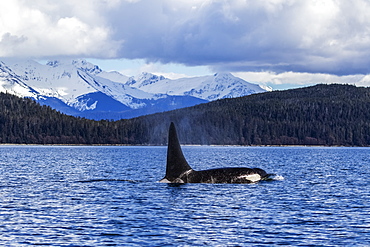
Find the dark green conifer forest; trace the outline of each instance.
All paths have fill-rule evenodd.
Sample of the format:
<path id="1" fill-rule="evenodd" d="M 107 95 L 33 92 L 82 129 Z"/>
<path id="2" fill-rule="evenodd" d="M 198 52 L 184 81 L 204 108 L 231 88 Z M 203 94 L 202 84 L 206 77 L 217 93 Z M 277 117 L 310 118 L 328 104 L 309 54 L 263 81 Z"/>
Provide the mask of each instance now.
<path id="1" fill-rule="evenodd" d="M 171 121 L 175 122 L 181 143 L 186 144 L 245 145 L 313 145 L 370 146 L 370 89 L 346 85 L 319 85 L 311 87 L 270 92 L 231 99 L 224 99 L 192 107 L 125 120 L 115 121 L 96 121 L 73 117 L 62 114 L 46 106 L 40 106 L 31 99 L 21 98 L 8 94 L 0 93 L 0 143 L 29 144 L 118 144 L 141 145 L 165 145 L 167 141 L 167 130 Z"/>

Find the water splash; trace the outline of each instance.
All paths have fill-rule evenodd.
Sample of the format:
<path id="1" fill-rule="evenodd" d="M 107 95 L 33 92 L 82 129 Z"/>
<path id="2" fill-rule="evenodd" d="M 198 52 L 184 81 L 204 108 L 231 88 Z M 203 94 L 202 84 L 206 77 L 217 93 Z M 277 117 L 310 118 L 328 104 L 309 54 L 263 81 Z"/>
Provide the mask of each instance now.
<path id="1" fill-rule="evenodd" d="M 281 181 L 286 179 L 282 176 L 277 174 L 267 174 L 269 175 L 265 178 L 263 179 L 266 181 Z"/>

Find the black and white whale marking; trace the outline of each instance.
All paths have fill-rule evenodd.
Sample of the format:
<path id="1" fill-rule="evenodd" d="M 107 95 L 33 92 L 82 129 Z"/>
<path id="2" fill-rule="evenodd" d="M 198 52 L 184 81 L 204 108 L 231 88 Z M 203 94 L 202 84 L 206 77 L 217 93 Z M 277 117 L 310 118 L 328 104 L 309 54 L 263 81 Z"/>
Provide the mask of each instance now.
<path id="1" fill-rule="evenodd" d="M 259 168 L 225 168 L 213 169 L 198 171 L 193 170 L 189 165 L 184 156 L 178 139 L 176 129 L 174 123 L 171 122 L 169 130 L 166 173 L 165 177 L 159 182 L 168 183 L 254 183 L 263 180 L 267 180 L 270 174 L 268 174 L 263 170 Z"/>

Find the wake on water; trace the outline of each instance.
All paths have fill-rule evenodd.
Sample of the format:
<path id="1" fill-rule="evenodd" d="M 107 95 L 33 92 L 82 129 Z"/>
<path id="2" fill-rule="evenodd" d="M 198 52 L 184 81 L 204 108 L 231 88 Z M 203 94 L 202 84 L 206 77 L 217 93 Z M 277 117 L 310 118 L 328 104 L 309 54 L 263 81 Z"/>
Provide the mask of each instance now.
<path id="1" fill-rule="evenodd" d="M 283 176 L 276 174 L 269 174 L 269 176 L 265 179 L 263 180 L 266 181 L 281 181 L 285 179 Z"/>

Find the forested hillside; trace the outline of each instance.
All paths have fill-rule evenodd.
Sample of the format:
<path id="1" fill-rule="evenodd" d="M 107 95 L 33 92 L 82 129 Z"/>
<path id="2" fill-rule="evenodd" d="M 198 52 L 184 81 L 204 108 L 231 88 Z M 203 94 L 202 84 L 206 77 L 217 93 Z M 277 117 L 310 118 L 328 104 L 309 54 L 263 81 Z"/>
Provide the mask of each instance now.
<path id="1" fill-rule="evenodd" d="M 54 110 L 47 106 L 41 106 L 31 99 L 25 98 L 21 98 L 8 94 L 0 93 L 0 143 L 31 144 L 108 144 L 123 143 L 125 133 L 120 132 L 123 128 L 117 129 L 113 122 L 105 121 L 95 121 L 64 115 Z M 118 138 L 122 135 L 122 139 Z"/>
<path id="2" fill-rule="evenodd" d="M 282 91 L 277 91 L 247 96 L 239 98 L 220 100 L 174 111 L 150 115 L 129 120 L 111 121 L 94 121 L 67 116 L 59 113 L 47 107 L 38 105 L 30 99 L 22 99 L 6 94 L 0 94 L 0 143 L 32 143 L 51 144 L 55 143 L 72 144 L 138 144 L 149 145 L 166 144 L 168 127 L 171 120 L 176 123 L 181 143 L 188 144 L 286 145 L 327 145 L 370 146 L 370 89 L 346 85 L 316 85 L 318 86 Z"/>
<path id="3" fill-rule="evenodd" d="M 266 145 L 335 145 L 366 146 L 370 145 L 370 89 L 346 85 L 318 85 L 311 87 L 291 90 L 270 92 L 233 99 L 221 100 L 160 115 L 149 116 L 145 119 L 157 126 L 173 119 L 179 126 L 180 137 L 183 143 L 214 144 Z"/>

